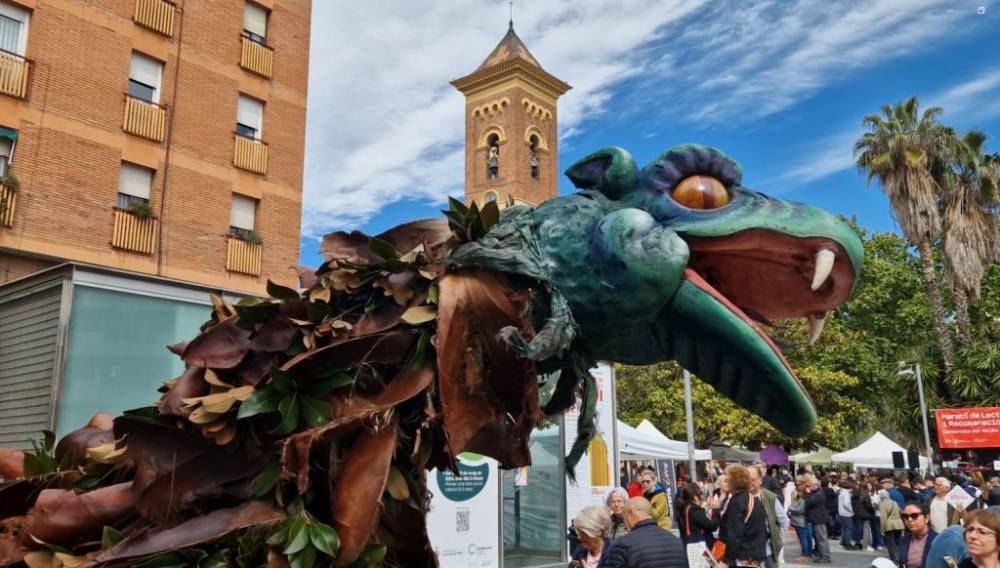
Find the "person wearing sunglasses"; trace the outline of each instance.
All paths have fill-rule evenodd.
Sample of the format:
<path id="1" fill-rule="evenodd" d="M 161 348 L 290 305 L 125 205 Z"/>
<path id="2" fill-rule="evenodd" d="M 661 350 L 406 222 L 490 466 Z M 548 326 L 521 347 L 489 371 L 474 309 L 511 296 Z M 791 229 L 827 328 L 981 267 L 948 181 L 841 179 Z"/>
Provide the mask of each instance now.
<path id="1" fill-rule="evenodd" d="M 650 503 L 652 507 L 652 517 L 661 528 L 669 531 L 671 528 L 671 523 L 669 515 L 669 505 L 666 493 L 662 485 L 656 482 L 655 473 L 651 471 L 646 471 L 640 479 L 643 490 L 643 495 Z"/>
<path id="2" fill-rule="evenodd" d="M 930 527 L 928 518 L 929 514 L 927 505 L 916 502 L 908 502 L 900 514 L 905 528 L 905 533 L 900 542 L 896 559 L 896 563 L 903 568 L 924 568 L 932 544 L 937 535 Z"/>
<path id="3" fill-rule="evenodd" d="M 965 535 L 965 541 L 969 556 L 959 564 L 959 568 L 1000 568 L 1000 544 L 998 544 L 998 534 L 1000 534 L 1000 515 L 988 510 L 976 510 L 971 512 L 966 516 Z"/>

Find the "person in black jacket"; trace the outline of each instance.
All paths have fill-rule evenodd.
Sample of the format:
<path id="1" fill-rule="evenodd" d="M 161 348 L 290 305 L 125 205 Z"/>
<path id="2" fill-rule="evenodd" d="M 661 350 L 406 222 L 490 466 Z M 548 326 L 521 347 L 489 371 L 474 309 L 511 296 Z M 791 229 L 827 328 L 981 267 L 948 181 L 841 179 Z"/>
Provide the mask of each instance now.
<path id="1" fill-rule="evenodd" d="M 722 515 L 722 524 L 720 528 L 720 539 L 727 545 L 723 562 L 729 567 L 744 566 L 764 566 L 766 558 L 766 542 L 768 537 L 767 524 L 767 515 L 762 502 L 750 493 L 750 477 L 745 467 L 738 465 L 731 465 L 725 469 L 731 496 Z"/>
<path id="2" fill-rule="evenodd" d="M 646 499 L 641 497 L 629 498 L 623 514 L 629 533 L 613 542 L 607 557 L 601 564 L 601 568 L 687 568 L 688 564 L 685 548 L 679 539 L 671 533 L 660 528 L 652 517 L 652 507 Z"/>
<path id="3" fill-rule="evenodd" d="M 806 506 L 806 520 L 811 527 L 816 552 L 813 559 L 813 563 L 831 563 L 828 529 L 828 524 L 830 520 L 830 513 L 827 507 L 827 496 L 820 483 L 814 476 L 810 475 L 805 479 L 807 493 L 805 498 Z"/>
<path id="4" fill-rule="evenodd" d="M 858 483 L 852 491 L 851 502 L 853 512 L 854 528 L 854 533 L 853 538 L 857 549 L 863 549 L 872 550 L 874 525 L 872 521 L 875 513 L 869 492 L 867 483 Z"/>
<path id="5" fill-rule="evenodd" d="M 709 517 L 704 507 L 701 492 L 696 486 L 685 486 L 679 492 L 676 503 L 675 517 L 678 523 L 681 539 L 684 544 L 696 542 L 705 542 L 707 548 L 711 549 L 715 540 L 713 534 L 718 528 L 719 524 L 718 519 Z"/>

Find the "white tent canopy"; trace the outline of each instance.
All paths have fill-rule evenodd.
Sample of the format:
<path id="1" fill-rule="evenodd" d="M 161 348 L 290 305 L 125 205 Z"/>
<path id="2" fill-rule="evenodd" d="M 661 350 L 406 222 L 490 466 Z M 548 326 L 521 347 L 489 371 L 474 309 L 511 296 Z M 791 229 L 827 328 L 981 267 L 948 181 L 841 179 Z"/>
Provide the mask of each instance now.
<path id="1" fill-rule="evenodd" d="M 687 460 L 687 449 L 686 444 L 670 440 L 664 436 L 662 438 L 636 429 L 618 419 L 617 424 L 618 446 L 619 458 L 623 460 L 638 460 L 661 459 Z M 698 456 L 696 451 L 696 459 L 705 459 Z"/>
<path id="2" fill-rule="evenodd" d="M 897 451 L 906 452 L 906 450 L 883 434 L 877 431 L 869 439 L 852 449 L 831 455 L 832 462 L 840 462 L 849 463 L 858 468 L 893 469 L 892 452 Z M 924 469 L 929 468 L 930 460 L 920 455 L 920 467 Z"/>
<path id="3" fill-rule="evenodd" d="M 688 447 L 686 442 L 671 439 L 660 431 L 650 422 L 644 418 L 635 429 L 642 433 L 648 434 L 658 439 L 683 453 L 683 458 L 673 458 L 676 459 L 688 459 Z M 701 450 L 695 449 L 694 458 L 698 461 L 707 461 L 712 459 L 710 450 Z"/>

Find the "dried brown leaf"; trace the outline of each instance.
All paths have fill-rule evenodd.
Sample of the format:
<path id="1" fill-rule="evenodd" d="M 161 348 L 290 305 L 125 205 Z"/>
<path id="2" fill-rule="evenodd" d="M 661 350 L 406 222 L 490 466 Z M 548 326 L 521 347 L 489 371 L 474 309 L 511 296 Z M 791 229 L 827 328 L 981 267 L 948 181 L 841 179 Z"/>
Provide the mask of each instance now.
<path id="1" fill-rule="evenodd" d="M 227 319 L 191 341 L 184 351 L 183 358 L 185 362 L 196 367 L 222 369 L 229 369 L 238 365 L 250 348 L 250 338 L 251 332 L 238 326 L 238 316 Z"/>
<path id="2" fill-rule="evenodd" d="M 46 489 L 41 492 L 33 508 L 28 511 L 25 521 L 25 525 L 18 538 L 21 545 L 28 548 L 39 548 L 37 541 L 53 544 L 71 544 L 82 538 L 98 536 L 104 525 L 112 524 L 127 515 L 134 509 L 136 498 L 131 489 L 132 481 L 100 488 L 86 493 L 77 494 L 72 491 L 59 489 Z"/>
<path id="3" fill-rule="evenodd" d="M 7 480 L 19 478 L 23 475 L 23 471 L 24 453 L 20 451 L 4 449 L 0 448 L 0 480 Z"/>
<path id="4" fill-rule="evenodd" d="M 205 368 L 193 367 L 188 367 L 185 371 L 162 397 L 158 405 L 158 409 L 161 414 L 173 416 L 184 416 L 183 408 L 187 403 L 183 400 L 206 395 L 210 387 L 205 379 Z"/>

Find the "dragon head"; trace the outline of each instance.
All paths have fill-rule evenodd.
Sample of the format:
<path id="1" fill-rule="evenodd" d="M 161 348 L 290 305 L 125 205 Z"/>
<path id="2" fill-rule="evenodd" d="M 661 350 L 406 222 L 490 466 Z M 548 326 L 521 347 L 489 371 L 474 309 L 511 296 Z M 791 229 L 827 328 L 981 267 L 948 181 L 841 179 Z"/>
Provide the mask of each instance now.
<path id="1" fill-rule="evenodd" d="M 496 268 L 542 280 L 569 305 L 575 330 L 574 346 L 592 358 L 643 365 L 673 359 L 734 401 L 789 435 L 805 435 L 817 422 L 813 403 L 779 349 L 760 325 L 776 319 L 809 318 L 811 342 L 818 337 L 825 315 L 848 299 L 861 272 L 863 257 L 861 241 L 849 225 L 824 210 L 758 193 L 742 186 L 740 166 L 717 149 L 686 144 L 667 151 L 640 171 L 626 150 L 608 147 L 583 158 L 565 172 L 581 192 L 553 199 L 533 209 L 511 208 L 488 238 L 452 253 L 455 262 Z"/>

